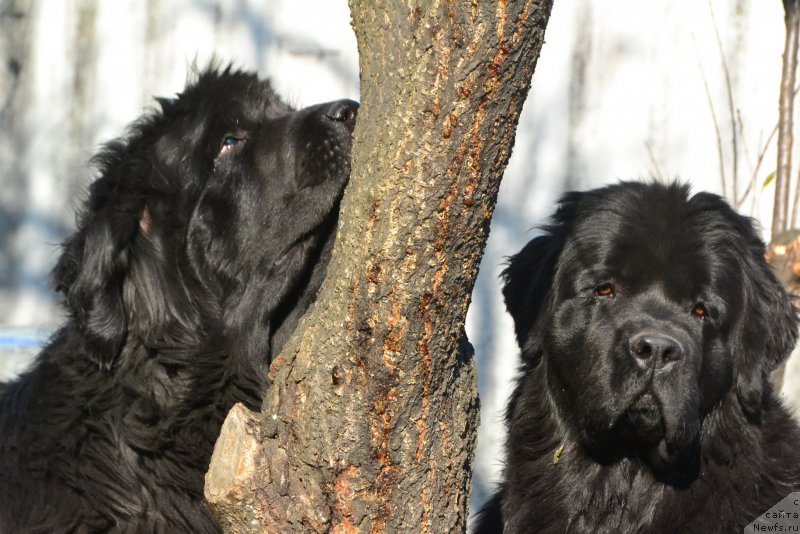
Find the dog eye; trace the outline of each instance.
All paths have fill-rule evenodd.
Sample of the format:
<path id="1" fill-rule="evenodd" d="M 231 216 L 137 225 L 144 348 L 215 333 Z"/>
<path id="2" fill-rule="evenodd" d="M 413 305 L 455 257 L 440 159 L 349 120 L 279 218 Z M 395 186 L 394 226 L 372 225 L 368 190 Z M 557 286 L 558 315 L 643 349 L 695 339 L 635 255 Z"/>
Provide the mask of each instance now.
<path id="1" fill-rule="evenodd" d="M 707 317 L 707 311 L 705 307 L 702 303 L 696 303 L 692 310 L 692 314 L 702 320 Z"/>
<path id="2" fill-rule="evenodd" d="M 231 135 L 228 135 L 223 138 L 219 151 L 219 155 L 223 154 L 235 147 L 244 142 L 245 138 Z"/>
<path id="3" fill-rule="evenodd" d="M 594 292 L 596 296 L 600 297 L 609 298 L 613 298 L 615 295 L 615 289 L 612 283 L 605 283 L 595 287 Z"/>

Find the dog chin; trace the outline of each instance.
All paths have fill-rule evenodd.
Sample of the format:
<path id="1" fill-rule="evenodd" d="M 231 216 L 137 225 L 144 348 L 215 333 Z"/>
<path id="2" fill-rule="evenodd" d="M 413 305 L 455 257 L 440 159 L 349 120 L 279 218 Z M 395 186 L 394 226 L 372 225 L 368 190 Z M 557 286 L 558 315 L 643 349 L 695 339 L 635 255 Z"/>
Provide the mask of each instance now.
<path id="1" fill-rule="evenodd" d="M 631 426 L 631 430 L 638 442 L 646 445 L 650 445 L 656 443 L 662 439 L 665 433 L 664 428 L 664 420 L 661 407 L 655 397 L 650 393 L 643 393 L 627 410 L 624 416 L 627 420 L 626 422 Z"/>
<path id="2" fill-rule="evenodd" d="M 641 459 L 646 463 L 656 477 L 673 484 L 678 485 L 693 478 L 696 467 L 698 435 L 688 432 L 670 432 L 668 421 L 664 416 L 662 405 L 658 397 L 650 393 L 645 393 L 635 401 L 625 413 L 626 420 L 631 426 Z"/>
<path id="3" fill-rule="evenodd" d="M 650 391 L 646 391 L 635 399 L 620 417 L 614 429 L 612 440 L 629 450 L 635 449 L 644 461 L 658 473 L 665 473 L 673 470 L 691 454 L 692 447 L 697 437 L 685 433 L 670 432 L 668 421 L 664 416 L 662 403 L 656 394 Z"/>

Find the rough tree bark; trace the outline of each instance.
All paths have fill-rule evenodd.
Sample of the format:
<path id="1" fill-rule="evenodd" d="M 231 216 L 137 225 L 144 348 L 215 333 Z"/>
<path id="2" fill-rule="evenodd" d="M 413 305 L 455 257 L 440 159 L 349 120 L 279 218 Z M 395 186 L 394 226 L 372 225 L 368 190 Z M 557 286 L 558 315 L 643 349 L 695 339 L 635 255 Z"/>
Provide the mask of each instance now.
<path id="1" fill-rule="evenodd" d="M 271 384 L 260 415 L 235 407 L 226 421 L 207 477 L 206 494 L 228 532 L 461 532 L 465 531 L 478 406 L 473 353 L 462 329 L 502 174 L 510 154 L 519 117 L 544 37 L 552 0 L 498 1 L 349 0 L 359 47 L 362 103 L 354 139 L 353 173 L 342 203 L 340 229 L 326 280 L 316 302 L 271 367 Z"/>

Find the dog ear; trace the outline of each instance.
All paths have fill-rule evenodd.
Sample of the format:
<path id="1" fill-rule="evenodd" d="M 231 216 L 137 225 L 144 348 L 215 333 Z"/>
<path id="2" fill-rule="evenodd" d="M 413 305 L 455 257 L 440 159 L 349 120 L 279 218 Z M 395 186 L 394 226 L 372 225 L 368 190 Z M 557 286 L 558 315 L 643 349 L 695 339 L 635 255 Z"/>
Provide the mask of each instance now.
<path id="1" fill-rule="evenodd" d="M 515 332 L 519 346 L 524 347 L 531 329 L 535 323 L 544 300 L 551 285 L 556 263 L 560 250 L 553 235 L 543 235 L 533 239 L 518 253 L 509 259 L 508 265 L 501 275 L 504 281 L 504 286 L 502 290 L 507 309 L 514 321 Z"/>
<path id="2" fill-rule="evenodd" d="M 734 365 L 734 387 L 739 402 L 746 415 L 753 420 L 759 420 L 762 408 L 771 393 L 769 374 L 788 358 L 795 345 L 798 335 L 798 315 L 791 296 L 765 259 L 765 247 L 750 219 L 737 214 L 725 204 L 723 212 L 728 220 L 729 235 L 734 235 L 739 238 L 729 240 L 722 249 L 734 255 L 744 275 L 740 283 L 742 303 L 737 307 L 738 323 L 734 328 L 733 337 L 736 350 Z"/>
<path id="3" fill-rule="evenodd" d="M 561 198 L 558 208 L 552 219 L 552 224 L 544 227 L 545 234 L 533 239 L 517 254 L 509 258 L 508 267 L 500 274 L 504 282 L 503 293 L 507 309 L 514 321 L 515 332 L 519 346 L 527 353 L 532 352 L 525 347 L 529 341 L 530 333 L 534 326 L 553 282 L 556 266 L 567 236 L 571 229 L 579 202 L 586 194 L 572 191 Z"/>
<path id="4" fill-rule="evenodd" d="M 123 301 L 123 285 L 128 267 L 130 249 L 140 223 L 141 208 L 124 205 L 112 196 L 109 182 L 103 177 L 91 185 L 88 207 L 80 219 L 77 232 L 65 242 L 62 254 L 53 272 L 53 279 L 56 290 L 64 295 L 64 304 L 81 332 L 86 337 L 88 356 L 103 369 L 110 369 L 119 353 L 127 333 L 127 314 Z"/>
<path id="5" fill-rule="evenodd" d="M 755 253 L 748 270 L 753 274 L 749 281 L 744 282 L 744 310 L 738 328 L 740 353 L 736 355 L 735 366 L 735 388 L 738 399 L 744 411 L 751 419 L 758 420 L 765 401 L 771 392 L 769 377 L 770 373 L 788 358 L 796 343 L 798 334 L 798 321 L 797 312 L 791 298 L 778 278 L 763 258 L 763 246 Z"/>

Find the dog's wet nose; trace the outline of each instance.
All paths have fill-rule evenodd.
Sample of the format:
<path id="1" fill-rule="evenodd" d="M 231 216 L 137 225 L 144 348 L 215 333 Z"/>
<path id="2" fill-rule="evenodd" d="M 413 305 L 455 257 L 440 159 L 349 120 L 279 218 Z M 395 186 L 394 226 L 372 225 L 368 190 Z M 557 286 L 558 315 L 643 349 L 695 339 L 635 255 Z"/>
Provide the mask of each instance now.
<path id="1" fill-rule="evenodd" d="M 324 113 L 325 116 L 334 121 L 344 123 L 351 131 L 354 129 L 359 103 L 352 100 L 345 99 L 330 103 Z"/>
<path id="2" fill-rule="evenodd" d="M 647 333 L 640 333 L 630 338 L 629 343 L 629 349 L 639 365 L 643 367 L 653 367 L 657 369 L 662 368 L 675 361 L 683 359 L 684 355 L 684 350 L 680 342 L 674 338 L 666 334 L 645 332 Z"/>

